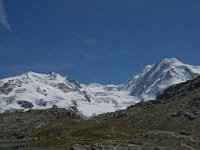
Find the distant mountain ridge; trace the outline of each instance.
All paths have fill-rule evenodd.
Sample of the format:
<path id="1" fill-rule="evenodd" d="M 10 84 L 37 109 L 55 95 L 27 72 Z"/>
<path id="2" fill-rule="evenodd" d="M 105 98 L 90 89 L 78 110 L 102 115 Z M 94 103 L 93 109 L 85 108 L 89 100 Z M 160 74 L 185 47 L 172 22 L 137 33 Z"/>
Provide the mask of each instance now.
<path id="1" fill-rule="evenodd" d="M 86 116 L 90 116 L 100 114 L 106 112 L 110 112 L 126 108 L 126 107 L 139 101 L 135 98 L 129 95 L 124 91 L 118 91 L 118 86 L 112 85 L 105 86 L 98 84 L 91 84 L 87 85 L 81 84 L 79 82 L 68 77 L 64 77 L 54 72 L 51 72 L 47 74 L 43 74 L 31 72 L 28 72 L 19 76 L 7 78 L 0 80 L 0 112 L 9 111 L 25 111 L 31 109 L 36 109 L 59 108 L 64 108 L 72 110 L 78 113 L 82 113 Z"/>
<path id="2" fill-rule="evenodd" d="M 155 99 L 156 96 L 162 93 L 163 90 L 172 85 L 192 79 L 199 75 L 200 75 L 200 67 L 190 65 L 186 65 L 174 58 L 169 58 L 158 62 L 155 64 L 147 66 L 143 71 L 143 72 L 131 78 L 125 83 L 121 85 L 103 85 L 95 83 L 92 83 L 88 85 L 80 84 L 79 82 L 68 77 L 64 77 L 54 72 L 49 72 L 48 74 L 44 74 L 29 72 L 19 76 L 7 78 L 0 80 L 0 112 L 9 111 L 25 111 L 31 109 L 63 108 L 72 110 L 78 113 L 80 113 L 86 116 L 98 115 L 107 112 L 112 112 L 120 109 L 124 109 L 129 106 L 139 102 L 142 100 L 146 101 L 151 99 Z"/>

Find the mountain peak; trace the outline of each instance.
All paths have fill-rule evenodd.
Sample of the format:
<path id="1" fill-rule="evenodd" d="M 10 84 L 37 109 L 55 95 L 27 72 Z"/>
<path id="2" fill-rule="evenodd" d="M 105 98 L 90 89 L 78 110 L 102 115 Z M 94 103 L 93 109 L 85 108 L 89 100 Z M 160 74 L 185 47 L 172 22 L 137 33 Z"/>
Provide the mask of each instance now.
<path id="1" fill-rule="evenodd" d="M 56 72 L 52 71 L 50 71 L 45 73 L 37 72 L 29 71 L 24 74 L 29 75 L 45 75 L 58 74 Z"/>
<path id="2" fill-rule="evenodd" d="M 181 62 L 177 59 L 172 57 L 173 58 L 167 58 L 163 59 L 163 61 L 174 62 Z"/>
<path id="3" fill-rule="evenodd" d="M 175 58 L 166 58 L 162 60 L 156 63 L 156 64 L 165 65 L 167 65 L 165 64 L 171 65 L 173 64 L 180 65 L 184 64 L 177 59 Z"/>
<path id="4" fill-rule="evenodd" d="M 196 77 L 200 74 L 200 67 L 195 67 L 191 65 L 188 65 L 184 64 L 175 58 L 166 58 L 149 67 L 149 66 L 144 69 L 143 72 L 133 77 L 127 81 L 124 85 L 123 89 L 126 90 L 133 96 L 139 97 L 146 100 L 153 99 L 158 95 L 162 93 L 163 90 L 172 85 L 189 80 L 190 80 Z"/>

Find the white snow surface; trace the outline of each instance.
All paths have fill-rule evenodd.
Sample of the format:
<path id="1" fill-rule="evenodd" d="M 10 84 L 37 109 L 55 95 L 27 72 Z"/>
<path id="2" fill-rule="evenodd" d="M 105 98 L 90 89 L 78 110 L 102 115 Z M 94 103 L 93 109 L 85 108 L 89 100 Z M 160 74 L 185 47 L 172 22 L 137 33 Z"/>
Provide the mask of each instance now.
<path id="1" fill-rule="evenodd" d="M 74 110 L 74 108 L 84 115 L 88 117 L 93 115 L 97 115 L 102 113 L 115 111 L 119 109 L 124 109 L 132 104 L 134 104 L 139 101 L 136 97 L 130 96 L 124 91 L 119 91 L 115 85 L 111 86 L 112 85 L 105 86 L 98 84 L 91 84 L 87 85 L 79 84 L 78 82 L 67 77 L 63 77 L 58 74 L 53 72 L 49 74 L 43 74 L 31 72 L 15 77 L 7 78 L 0 80 L 0 112 L 9 111 L 13 111 L 18 110 L 25 111 L 29 109 L 45 109 L 55 107 L 70 109 Z"/>
<path id="2" fill-rule="evenodd" d="M 120 109 L 124 109 L 129 106 L 139 102 L 142 100 L 148 100 L 153 99 L 169 86 L 195 78 L 198 75 L 200 75 L 200 67 L 198 66 L 187 65 L 182 63 L 174 58 L 169 58 L 152 65 L 148 65 L 143 71 L 143 72 L 131 78 L 125 83 L 121 85 L 103 85 L 95 83 L 92 83 L 88 85 L 82 84 L 68 77 L 64 77 L 56 73 L 52 72 L 45 74 L 30 72 L 24 74 L 19 76 L 7 78 L 0 80 L 0 112 L 11 111 L 17 111 L 15 110 L 25 111 L 31 109 L 45 109 L 54 107 L 70 109 L 82 114 L 88 117 L 108 112 L 112 112 Z"/>
<path id="3" fill-rule="evenodd" d="M 178 60 L 174 58 L 169 58 L 158 62 L 156 64 L 150 65 L 149 65 L 139 74 L 130 78 L 122 87 L 123 90 L 128 91 L 130 95 L 135 96 L 140 99 L 142 99 L 145 101 L 152 99 L 153 100 L 154 99 L 160 94 L 168 87 L 172 85 L 187 81 L 193 79 L 199 75 L 200 75 L 200 66 L 196 66 L 184 64 Z"/>

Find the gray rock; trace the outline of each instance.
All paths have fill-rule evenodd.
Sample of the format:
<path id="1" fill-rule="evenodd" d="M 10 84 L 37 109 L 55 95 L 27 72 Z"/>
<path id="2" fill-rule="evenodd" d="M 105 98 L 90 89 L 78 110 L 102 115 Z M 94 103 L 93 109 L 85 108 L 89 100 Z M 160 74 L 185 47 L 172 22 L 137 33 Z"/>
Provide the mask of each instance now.
<path id="1" fill-rule="evenodd" d="M 172 117 L 179 117 L 185 114 L 184 113 L 183 111 L 178 111 L 174 113 L 173 112 Z"/>
<path id="2" fill-rule="evenodd" d="M 17 139 L 22 139 L 30 135 L 30 133 L 26 131 L 17 131 L 16 133 L 15 131 L 14 137 Z"/>
<path id="3" fill-rule="evenodd" d="M 190 132 L 183 130 L 182 131 L 178 133 L 181 135 L 191 136 L 190 135 L 192 134 Z"/>
<path id="4" fill-rule="evenodd" d="M 96 145 L 92 145 L 91 150 L 101 150 L 104 149 L 100 146 Z"/>
<path id="5" fill-rule="evenodd" d="M 78 144 L 75 144 L 71 146 L 70 149 L 71 150 L 84 150 L 85 149 L 82 145 Z"/>
<path id="6" fill-rule="evenodd" d="M 22 107 L 26 109 L 28 108 L 32 108 L 33 106 L 34 105 L 30 102 L 23 100 L 18 100 L 17 103 L 18 104 Z"/>

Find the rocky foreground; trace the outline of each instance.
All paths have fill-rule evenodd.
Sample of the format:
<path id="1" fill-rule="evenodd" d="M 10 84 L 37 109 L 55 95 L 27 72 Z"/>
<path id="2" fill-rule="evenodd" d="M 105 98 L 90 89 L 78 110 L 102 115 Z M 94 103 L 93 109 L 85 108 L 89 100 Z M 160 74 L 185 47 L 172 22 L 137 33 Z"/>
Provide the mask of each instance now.
<path id="1" fill-rule="evenodd" d="M 64 149 L 79 150 L 89 149 L 93 150 L 106 149 L 181 149 L 200 149 L 200 77 L 197 78 L 171 87 L 164 91 L 162 95 L 158 96 L 156 100 L 152 101 L 139 103 L 124 110 L 103 114 L 90 119 L 86 119 L 82 116 L 75 114 L 74 112 L 63 109 L 54 108 L 45 110 L 30 110 L 26 112 L 9 112 L 0 114 L 0 144 L 10 142 L 19 142 L 32 143 L 23 147 L 26 149 L 32 147 L 44 147 L 55 147 L 52 149 Z"/>

